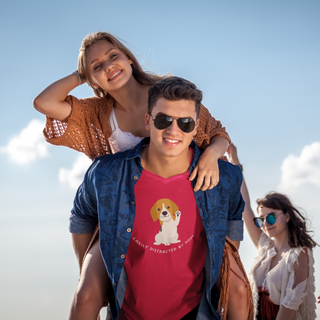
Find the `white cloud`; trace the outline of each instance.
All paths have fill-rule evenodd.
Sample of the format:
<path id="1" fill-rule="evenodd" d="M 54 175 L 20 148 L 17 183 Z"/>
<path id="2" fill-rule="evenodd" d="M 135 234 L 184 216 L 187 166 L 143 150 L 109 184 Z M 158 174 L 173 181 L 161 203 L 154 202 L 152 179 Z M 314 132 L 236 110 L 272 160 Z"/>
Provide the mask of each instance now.
<path id="1" fill-rule="evenodd" d="M 35 119 L 31 120 L 27 127 L 22 130 L 18 136 L 13 137 L 5 147 L 1 147 L 0 151 L 7 154 L 11 160 L 19 164 L 26 164 L 34 161 L 40 158 L 46 157 L 48 154 L 47 148 L 47 144 L 44 139 L 42 132 L 44 125 L 43 121 Z"/>
<path id="2" fill-rule="evenodd" d="M 282 173 L 281 180 L 280 184 L 278 188 L 282 191 L 286 192 L 291 189 L 299 187 L 306 184 L 310 184 L 320 186 L 320 142 L 314 142 L 313 144 L 305 146 L 301 152 L 300 156 L 296 156 L 291 154 L 283 160 L 281 168 Z"/>
<path id="3" fill-rule="evenodd" d="M 72 189 L 77 189 L 81 183 L 83 179 L 85 173 L 88 168 L 91 164 L 92 162 L 88 157 L 83 154 L 80 154 L 77 159 L 73 164 L 71 169 L 61 168 L 59 171 L 59 181 L 62 183 L 68 184 Z"/>

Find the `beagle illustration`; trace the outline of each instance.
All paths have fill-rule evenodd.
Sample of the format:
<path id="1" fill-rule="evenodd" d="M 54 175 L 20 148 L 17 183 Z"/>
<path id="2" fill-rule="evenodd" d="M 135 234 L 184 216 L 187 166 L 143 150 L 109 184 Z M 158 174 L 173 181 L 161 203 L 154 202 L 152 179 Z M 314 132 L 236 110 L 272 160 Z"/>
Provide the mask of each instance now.
<path id="1" fill-rule="evenodd" d="M 180 212 L 178 207 L 172 200 L 168 199 L 159 199 L 153 206 L 150 211 L 151 217 L 155 223 L 158 219 L 160 223 L 160 230 L 158 234 L 156 234 L 155 239 L 154 245 L 158 245 L 163 244 L 167 246 L 171 244 L 182 242 L 178 238 L 179 236 L 177 232 L 177 227 L 179 224 L 181 216 L 181 212 Z"/>

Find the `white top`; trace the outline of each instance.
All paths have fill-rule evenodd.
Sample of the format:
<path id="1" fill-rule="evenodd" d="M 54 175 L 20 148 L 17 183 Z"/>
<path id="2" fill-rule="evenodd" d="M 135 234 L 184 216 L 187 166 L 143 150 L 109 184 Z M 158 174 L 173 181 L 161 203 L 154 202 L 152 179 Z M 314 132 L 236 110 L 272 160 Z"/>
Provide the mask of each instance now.
<path id="1" fill-rule="evenodd" d="M 114 108 L 112 108 L 111 115 L 109 119 L 111 127 L 113 132 L 109 138 L 109 142 L 112 150 L 112 154 L 120 151 L 125 151 L 134 147 L 144 138 L 142 137 L 137 137 L 133 135 L 133 134 L 129 132 L 125 132 L 120 129 L 117 122 L 114 111 Z"/>
<path id="2" fill-rule="evenodd" d="M 293 289 L 295 279 L 294 274 L 294 265 L 302 251 L 302 247 L 296 248 L 291 248 L 283 257 L 274 268 L 270 270 L 271 260 L 277 253 L 275 249 L 273 240 L 268 237 L 262 231 L 259 242 L 258 254 L 248 274 L 252 289 L 255 306 L 256 309 L 259 297 L 257 288 L 261 286 L 269 292 L 269 297 L 272 302 L 277 305 L 283 305 L 288 309 L 297 310 L 293 318 L 296 320 L 300 319 L 307 320 L 316 319 L 315 311 L 316 305 L 314 281 L 314 261 L 312 252 L 309 248 L 307 249 L 309 264 L 309 274 L 308 278 L 300 283 Z"/>

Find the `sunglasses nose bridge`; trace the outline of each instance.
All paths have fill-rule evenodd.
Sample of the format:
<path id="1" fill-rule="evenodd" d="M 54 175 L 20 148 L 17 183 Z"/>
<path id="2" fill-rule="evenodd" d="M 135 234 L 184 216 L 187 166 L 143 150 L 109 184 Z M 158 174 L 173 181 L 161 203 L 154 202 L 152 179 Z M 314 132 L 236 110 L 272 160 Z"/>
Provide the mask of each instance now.
<path id="1" fill-rule="evenodd" d="M 169 133 L 170 131 L 170 133 L 179 131 L 180 129 L 177 122 L 177 119 L 173 119 L 173 122 L 172 120 L 170 124 L 166 129 Z"/>

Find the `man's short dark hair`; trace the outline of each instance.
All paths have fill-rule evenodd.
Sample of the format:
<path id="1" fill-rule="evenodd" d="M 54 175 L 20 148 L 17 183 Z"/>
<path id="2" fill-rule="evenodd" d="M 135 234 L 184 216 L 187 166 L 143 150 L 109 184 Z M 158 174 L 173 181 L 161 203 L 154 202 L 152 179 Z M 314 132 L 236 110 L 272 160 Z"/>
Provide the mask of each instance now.
<path id="1" fill-rule="evenodd" d="M 152 85 L 148 91 L 149 95 L 148 100 L 148 112 L 151 113 L 158 100 L 161 98 L 164 98 L 170 101 L 191 100 L 195 101 L 195 108 L 197 116 L 199 115 L 202 98 L 202 92 L 197 88 L 195 84 L 185 79 L 178 77 L 169 77 L 161 80 Z"/>

